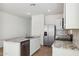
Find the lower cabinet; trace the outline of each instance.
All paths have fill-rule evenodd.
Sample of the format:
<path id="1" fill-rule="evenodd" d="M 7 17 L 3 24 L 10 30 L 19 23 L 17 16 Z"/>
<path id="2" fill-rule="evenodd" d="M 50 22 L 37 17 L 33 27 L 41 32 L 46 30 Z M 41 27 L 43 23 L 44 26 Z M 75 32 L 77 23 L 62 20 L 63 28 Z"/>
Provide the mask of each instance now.
<path id="1" fill-rule="evenodd" d="M 21 45 L 20 44 L 21 48 L 21 56 L 30 56 L 34 54 L 40 47 L 40 39 L 38 38 L 31 38 L 30 40 L 24 41 L 20 43 Z"/>
<path id="2" fill-rule="evenodd" d="M 20 43 L 17 42 L 5 41 L 3 43 L 3 56 L 20 56 Z"/>
<path id="3" fill-rule="evenodd" d="M 30 55 L 33 55 L 36 51 L 40 49 L 40 38 L 31 38 L 30 41 Z"/>
<path id="4" fill-rule="evenodd" d="M 34 54 L 40 47 L 40 39 L 38 38 L 33 38 L 29 40 L 27 39 L 23 41 L 19 42 L 8 41 L 4 41 L 3 46 L 3 55 L 6 56 L 30 56 Z"/>

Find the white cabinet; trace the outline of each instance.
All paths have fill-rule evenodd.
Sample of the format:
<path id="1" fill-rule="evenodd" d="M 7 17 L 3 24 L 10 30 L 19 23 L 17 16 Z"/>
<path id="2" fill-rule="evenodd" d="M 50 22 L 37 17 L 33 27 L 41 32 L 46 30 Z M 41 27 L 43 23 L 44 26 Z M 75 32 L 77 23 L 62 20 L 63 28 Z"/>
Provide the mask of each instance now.
<path id="1" fill-rule="evenodd" d="M 4 49 L 3 49 L 3 54 L 4 56 L 21 56 L 22 55 L 22 56 L 25 56 L 25 55 L 23 55 L 23 53 L 26 54 L 27 53 L 30 54 L 30 56 L 33 55 L 38 49 L 40 49 L 40 38 L 38 37 L 37 38 L 30 38 L 30 39 L 27 39 L 25 41 L 24 40 L 22 42 L 17 42 L 18 40 L 15 41 L 4 41 L 3 47 Z M 26 45 L 27 44 L 25 41 L 30 40 L 30 44 L 29 45 Z M 31 51 L 29 53 L 26 51 L 26 49 L 30 49 L 28 51 Z M 25 51 L 26 53 L 24 53 Z M 26 55 L 27 57 L 28 55 Z M 29 43 L 29 41 L 28 42 Z M 29 46 L 30 45 L 30 47 Z M 27 47 L 25 48 L 25 47 Z M 25 49 L 23 50 L 23 49 Z M 15 40 L 15 39 L 14 40 Z M 25 42 L 25 43 L 24 42 Z"/>
<path id="2" fill-rule="evenodd" d="M 38 38 L 31 38 L 30 41 L 30 55 L 34 54 L 40 47 L 40 39 Z"/>
<path id="3" fill-rule="evenodd" d="M 66 23 L 65 24 L 65 29 L 79 29 L 79 4 L 77 3 L 67 3 L 63 5 L 65 5 L 64 9 L 65 7 L 64 15 L 65 13 L 64 17 L 66 18 L 64 18 Z"/>
<path id="4" fill-rule="evenodd" d="M 3 56 L 20 56 L 20 43 L 14 42 L 4 41 L 3 44 Z"/>
<path id="5" fill-rule="evenodd" d="M 32 21 L 31 24 L 32 22 L 31 27 L 31 35 L 34 36 L 40 36 L 41 38 L 40 42 L 42 46 L 43 42 L 43 36 L 44 24 L 44 15 L 33 15 L 32 17 Z"/>
<path id="6" fill-rule="evenodd" d="M 53 46 L 52 49 L 52 56 L 79 56 L 79 50 L 75 49 L 71 49 L 59 48 Z"/>

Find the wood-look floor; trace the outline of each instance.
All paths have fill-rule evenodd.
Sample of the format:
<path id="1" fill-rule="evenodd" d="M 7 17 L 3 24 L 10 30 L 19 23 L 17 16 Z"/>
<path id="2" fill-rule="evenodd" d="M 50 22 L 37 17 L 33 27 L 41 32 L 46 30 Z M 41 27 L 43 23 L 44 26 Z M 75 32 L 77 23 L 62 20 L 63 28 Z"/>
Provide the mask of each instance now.
<path id="1" fill-rule="evenodd" d="M 34 56 L 52 56 L 52 47 L 42 46 L 41 47 L 41 48 L 32 55 Z M 4 55 L 3 54 L 3 48 L 0 48 L 0 56 Z"/>
<path id="2" fill-rule="evenodd" d="M 3 56 L 3 48 L 0 48 L 0 56 Z"/>
<path id="3" fill-rule="evenodd" d="M 52 47 L 42 46 L 41 47 L 37 52 L 32 55 L 34 56 L 52 56 Z"/>

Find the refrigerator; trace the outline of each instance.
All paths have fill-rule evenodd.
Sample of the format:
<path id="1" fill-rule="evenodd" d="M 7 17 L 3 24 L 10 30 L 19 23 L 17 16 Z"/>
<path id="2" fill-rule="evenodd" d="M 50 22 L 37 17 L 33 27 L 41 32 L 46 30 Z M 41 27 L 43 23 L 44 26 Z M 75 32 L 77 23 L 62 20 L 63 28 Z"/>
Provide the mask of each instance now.
<path id="1" fill-rule="evenodd" d="M 52 46 L 53 43 L 55 39 L 56 33 L 56 26 L 54 25 L 45 25 L 44 30 L 43 42 L 45 46 Z"/>

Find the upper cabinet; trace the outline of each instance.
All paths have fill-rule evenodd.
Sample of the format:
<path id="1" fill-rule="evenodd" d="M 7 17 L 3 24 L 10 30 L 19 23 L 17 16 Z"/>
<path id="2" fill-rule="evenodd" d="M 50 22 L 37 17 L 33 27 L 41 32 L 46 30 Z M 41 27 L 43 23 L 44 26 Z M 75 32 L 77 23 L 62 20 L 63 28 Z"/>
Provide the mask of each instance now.
<path id="1" fill-rule="evenodd" d="M 79 4 L 77 3 L 67 3 L 65 4 L 64 5 L 64 23 L 65 29 L 79 29 Z"/>

